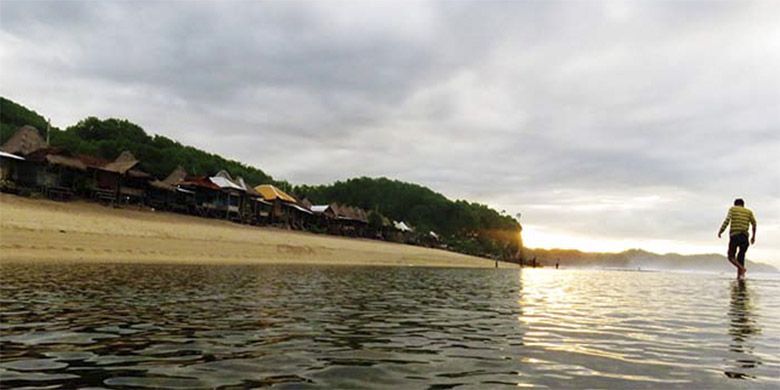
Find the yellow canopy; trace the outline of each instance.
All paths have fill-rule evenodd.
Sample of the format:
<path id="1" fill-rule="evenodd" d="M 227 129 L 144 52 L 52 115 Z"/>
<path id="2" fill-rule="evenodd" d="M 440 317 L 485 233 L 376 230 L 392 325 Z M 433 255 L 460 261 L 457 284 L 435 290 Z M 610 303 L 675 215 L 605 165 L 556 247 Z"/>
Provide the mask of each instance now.
<path id="1" fill-rule="evenodd" d="M 255 190 L 262 196 L 262 198 L 267 201 L 273 201 L 279 199 L 286 202 L 297 203 L 297 201 L 295 198 L 274 186 L 267 184 L 255 186 Z"/>

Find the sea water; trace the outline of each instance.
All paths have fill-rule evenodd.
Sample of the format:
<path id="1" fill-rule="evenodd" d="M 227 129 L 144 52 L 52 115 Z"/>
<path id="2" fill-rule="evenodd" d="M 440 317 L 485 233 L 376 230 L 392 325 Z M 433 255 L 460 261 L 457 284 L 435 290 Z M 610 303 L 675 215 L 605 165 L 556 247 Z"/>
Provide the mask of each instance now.
<path id="1" fill-rule="evenodd" d="M 496 388 L 503 387 L 584 388 L 780 388 L 780 278 L 751 274 L 745 282 L 733 281 L 733 275 L 538 269 L 473 269 L 306 266 L 157 265 L 126 264 L 4 265 L 0 269 L 0 386 L 7 387 L 199 388 L 275 386 L 281 388 Z"/>

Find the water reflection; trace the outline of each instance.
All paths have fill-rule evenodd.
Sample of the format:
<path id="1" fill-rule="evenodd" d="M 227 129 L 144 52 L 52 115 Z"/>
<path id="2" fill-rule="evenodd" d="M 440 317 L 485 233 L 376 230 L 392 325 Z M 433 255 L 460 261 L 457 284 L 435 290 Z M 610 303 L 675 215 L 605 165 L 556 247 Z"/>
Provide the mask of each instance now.
<path id="1" fill-rule="evenodd" d="M 728 312 L 729 320 L 729 333 L 732 338 L 729 349 L 735 356 L 732 366 L 724 371 L 725 375 L 731 378 L 739 379 L 756 378 L 749 372 L 760 365 L 761 361 L 754 353 L 754 347 L 750 341 L 753 336 L 760 333 L 761 329 L 757 325 L 754 312 L 755 308 L 751 298 L 751 294 L 745 280 L 736 280 L 731 283 L 730 294 L 730 304 Z"/>
<path id="2" fill-rule="evenodd" d="M 602 271 L 433 269 L 392 267 L 81 265 L 2 265 L 0 273 L 0 387 L 217 388 L 273 387 L 278 388 L 487 388 L 529 386 L 544 388 L 718 388 L 742 386 L 746 381 L 723 378 L 724 359 L 735 378 L 751 378 L 751 387 L 780 388 L 780 352 L 780 307 L 777 300 L 758 298 L 780 296 L 780 283 L 750 280 L 750 289 L 736 284 L 729 298 L 728 281 L 718 277 Z M 731 320 L 730 332 L 724 332 L 724 316 Z M 722 293 L 714 299 L 701 299 L 714 291 Z"/>

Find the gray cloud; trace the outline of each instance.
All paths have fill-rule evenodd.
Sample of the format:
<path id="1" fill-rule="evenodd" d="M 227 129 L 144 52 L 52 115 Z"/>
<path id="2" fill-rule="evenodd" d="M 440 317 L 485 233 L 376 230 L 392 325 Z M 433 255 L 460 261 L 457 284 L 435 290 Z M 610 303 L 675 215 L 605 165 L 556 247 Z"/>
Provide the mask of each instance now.
<path id="1" fill-rule="evenodd" d="M 305 2 L 5 2 L 0 3 L 0 93 L 48 115 L 62 127 L 88 115 L 126 117 L 152 131 L 259 166 L 273 175 L 300 183 L 324 183 L 359 175 L 386 176 L 423 183 L 449 196 L 485 202 L 513 214 L 522 211 L 525 225 L 641 243 L 645 239 L 670 240 L 690 245 L 691 250 L 721 245 L 711 237 L 732 197 L 744 195 L 759 213 L 763 243 L 752 252 L 759 257 L 780 262 L 780 175 L 774 160 L 780 149 L 780 28 L 774 19 L 780 9 L 776 2 L 512 2 L 343 2 L 337 3 Z"/>

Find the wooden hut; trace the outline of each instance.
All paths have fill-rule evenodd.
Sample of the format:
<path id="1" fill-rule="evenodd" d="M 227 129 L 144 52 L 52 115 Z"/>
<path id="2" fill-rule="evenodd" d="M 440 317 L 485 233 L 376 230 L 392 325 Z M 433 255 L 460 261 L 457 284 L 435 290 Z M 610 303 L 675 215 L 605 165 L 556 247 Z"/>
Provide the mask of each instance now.
<path id="1" fill-rule="evenodd" d="M 268 222 L 266 220 L 269 214 L 272 204 L 263 200 L 262 195 L 252 187 L 248 185 L 242 177 L 238 177 L 234 180 L 245 191 L 245 198 L 240 210 L 242 223 L 261 224 Z"/>
<path id="2" fill-rule="evenodd" d="M 180 187 L 179 185 L 187 178 L 187 173 L 181 166 L 177 166 L 164 180 L 154 180 L 149 183 L 149 189 L 147 193 L 147 202 L 151 207 L 185 213 L 190 213 L 194 210 L 195 204 L 195 197 L 194 192 Z"/>
<path id="3" fill-rule="evenodd" d="M 224 217 L 224 214 L 220 213 L 218 208 L 219 200 L 222 195 L 222 189 L 217 185 L 212 182 L 209 178 L 200 176 L 188 177 L 179 183 L 178 187 L 184 189 L 193 193 L 194 199 L 194 206 L 192 210 L 193 214 L 206 217 Z"/>
<path id="4" fill-rule="evenodd" d="M 222 213 L 226 219 L 240 221 L 242 218 L 242 210 L 246 195 L 246 190 L 232 178 L 227 171 L 221 170 L 216 175 L 209 178 L 209 180 L 220 188 L 221 194 L 217 199 L 215 204 L 218 213 Z"/>
<path id="5" fill-rule="evenodd" d="M 271 204 L 271 209 L 269 212 L 269 223 L 294 228 L 302 228 L 302 214 L 310 213 L 312 212 L 299 205 L 297 200 L 292 196 L 286 193 L 280 189 L 270 184 L 259 185 L 254 188 L 257 193 L 259 193 L 263 200 Z"/>
<path id="6" fill-rule="evenodd" d="M 127 203 L 144 203 L 147 189 L 152 176 L 138 168 L 139 162 L 131 152 L 124 151 L 113 161 L 107 161 L 90 156 L 80 156 L 82 160 L 93 173 L 92 195 L 95 199 L 112 203 L 116 202 Z"/>
<path id="7" fill-rule="evenodd" d="M 20 156 L 2 151 L 0 151 L 0 191 L 7 192 L 17 192 L 18 189 L 17 184 L 19 167 L 26 162 L 24 158 Z"/>
<path id="8" fill-rule="evenodd" d="M 342 205 L 335 203 L 330 205 L 336 216 L 337 226 L 340 234 L 351 236 L 365 236 L 366 234 L 368 223 L 368 214 L 363 210 L 359 208 L 346 205 Z"/>
<path id="9" fill-rule="evenodd" d="M 87 167 L 81 160 L 64 149 L 47 147 L 39 149 L 27 155 L 26 159 L 29 164 L 35 164 L 28 175 L 34 175 L 34 183 L 38 190 L 46 196 L 53 199 L 68 200 L 77 192 L 79 186 L 84 186 L 87 178 Z"/>
<path id="10" fill-rule="evenodd" d="M 48 147 L 47 143 L 40 134 L 37 129 L 31 126 L 22 126 L 0 147 L 0 151 L 5 153 L 2 158 L 3 180 L 2 187 L 6 190 L 15 191 L 21 189 L 26 189 L 38 190 L 38 170 L 42 168 L 41 165 L 27 161 L 25 157 L 29 154 L 37 150 Z"/>

